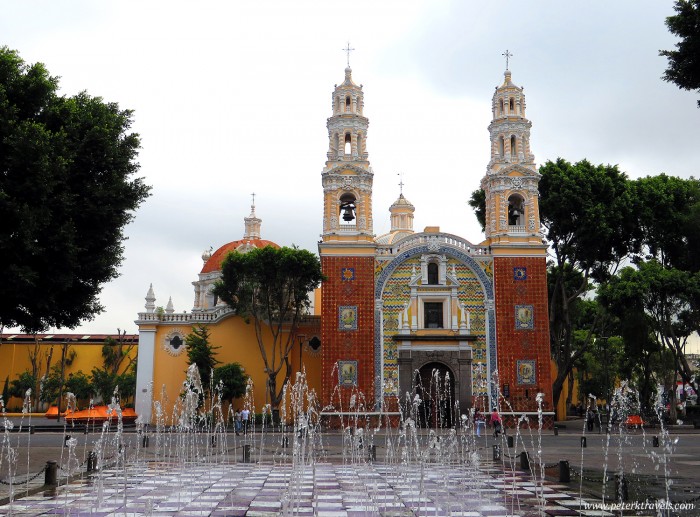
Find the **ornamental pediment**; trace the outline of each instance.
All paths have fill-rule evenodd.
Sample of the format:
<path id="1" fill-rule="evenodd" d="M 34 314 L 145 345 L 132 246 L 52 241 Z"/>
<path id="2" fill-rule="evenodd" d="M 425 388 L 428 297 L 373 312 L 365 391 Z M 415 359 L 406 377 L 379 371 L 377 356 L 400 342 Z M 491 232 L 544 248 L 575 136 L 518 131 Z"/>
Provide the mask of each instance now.
<path id="1" fill-rule="evenodd" d="M 335 176 L 354 175 L 364 175 L 373 176 L 372 172 L 358 166 L 350 164 L 339 164 L 326 171 L 322 173 L 324 176 L 329 175 Z"/>
<path id="2" fill-rule="evenodd" d="M 494 175 L 497 176 L 505 176 L 512 177 L 521 176 L 534 177 L 538 179 L 542 176 L 535 170 L 516 163 L 507 165 L 499 169 Z"/>

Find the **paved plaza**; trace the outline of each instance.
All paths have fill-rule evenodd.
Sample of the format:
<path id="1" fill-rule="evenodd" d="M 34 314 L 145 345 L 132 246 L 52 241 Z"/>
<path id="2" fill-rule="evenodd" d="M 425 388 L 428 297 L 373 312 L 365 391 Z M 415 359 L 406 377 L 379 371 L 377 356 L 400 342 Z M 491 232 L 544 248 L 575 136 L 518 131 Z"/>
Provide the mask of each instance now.
<path id="1" fill-rule="evenodd" d="M 556 436 L 549 432 L 540 436 L 518 435 L 512 448 L 502 439 L 495 441 L 491 435 L 482 436 L 453 458 L 425 448 L 426 461 L 391 455 L 384 435 L 376 435 L 376 462 L 368 461 L 368 449 L 348 454 L 347 436 L 330 430 L 322 436 L 323 443 L 314 460 L 300 466 L 292 453 L 295 437 L 288 435 L 290 447 L 282 447 L 281 434 L 256 434 L 243 438 L 231 433 L 210 447 L 184 454 L 177 433 L 169 435 L 160 448 L 152 435 L 150 446 L 144 448 L 143 438 L 130 431 L 123 435 L 126 463 L 118 468 L 107 466 L 88 476 L 85 471 L 86 457 L 101 434 L 69 429 L 75 447 L 64 447 L 64 433 L 5 434 L 0 482 L 7 479 L 6 464 L 9 443 L 16 458 L 15 479 L 32 481 L 12 486 L 1 484 L 0 515 L 164 515 L 302 515 L 337 516 L 370 515 L 394 516 L 415 515 L 521 516 L 620 515 L 618 511 L 601 506 L 602 472 L 605 463 L 611 479 L 622 465 L 629 484 L 629 507 L 623 515 L 658 515 L 655 506 L 643 507 L 646 500 L 665 498 L 666 490 L 677 509 L 661 515 L 700 516 L 700 485 L 696 474 L 700 452 L 700 435 L 692 429 L 674 429 L 655 449 L 651 443 L 659 430 L 636 431 L 622 437 L 588 434 L 586 448 L 581 447 L 581 432 L 576 423 Z M 48 459 L 59 463 L 58 477 L 63 486 L 46 489 L 42 470 Z M 556 464 L 563 459 L 571 464 L 571 482 L 558 482 Z M 531 463 L 530 470 L 521 469 L 519 453 L 528 449 Z M 608 501 L 614 494 L 614 483 L 610 481 L 605 489 Z M 250 445 L 250 463 L 243 462 L 244 445 Z M 113 442 L 105 447 L 105 459 L 114 454 Z M 501 458 L 493 458 L 493 445 L 500 445 Z M 213 443 L 201 436 L 200 445 Z M 115 435 L 101 438 L 108 443 Z M 203 461 L 193 461 L 192 453 Z M 14 500 L 9 503 L 10 489 Z"/>

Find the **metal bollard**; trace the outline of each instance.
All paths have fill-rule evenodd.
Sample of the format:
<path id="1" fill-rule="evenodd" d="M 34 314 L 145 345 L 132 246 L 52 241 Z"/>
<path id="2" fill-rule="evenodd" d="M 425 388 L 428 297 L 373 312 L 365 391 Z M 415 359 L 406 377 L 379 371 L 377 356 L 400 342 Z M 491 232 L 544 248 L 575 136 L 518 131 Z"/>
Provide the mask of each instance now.
<path id="1" fill-rule="evenodd" d="M 57 470 L 58 466 L 57 462 L 53 460 L 49 460 L 46 465 L 45 472 L 45 485 L 50 486 L 57 486 Z"/>
<path id="2" fill-rule="evenodd" d="M 659 437 L 657 436 L 653 436 L 652 440 L 653 446 L 654 447 L 659 447 Z"/>
<path id="3" fill-rule="evenodd" d="M 149 446 L 149 436 L 146 434 L 144 434 L 142 440 L 142 447 L 144 448 L 148 448 Z"/>
<path id="4" fill-rule="evenodd" d="M 570 469 L 569 462 L 565 460 L 561 460 L 559 463 L 559 482 L 563 482 L 567 483 L 570 482 Z"/>
<path id="5" fill-rule="evenodd" d="M 370 445 L 368 451 L 368 460 L 372 462 L 376 462 L 376 445 Z"/>
<path id="6" fill-rule="evenodd" d="M 283 448 L 288 448 L 289 446 L 289 438 L 288 436 L 284 436 L 283 435 L 281 444 Z"/>
<path id="7" fill-rule="evenodd" d="M 213 447 L 215 447 L 217 442 L 217 438 L 215 434 L 212 434 L 210 438 L 212 448 Z"/>
<path id="8" fill-rule="evenodd" d="M 35 434 L 35 426 L 31 425 L 30 427 L 29 425 L 29 430 L 30 434 Z"/>
<path id="9" fill-rule="evenodd" d="M 628 492 L 628 486 L 627 479 L 620 475 L 621 474 L 616 474 L 615 479 L 615 491 L 618 501 L 621 502 L 627 501 L 629 497 Z"/>
<path id="10" fill-rule="evenodd" d="M 495 444 L 494 446 L 493 444 L 493 460 L 500 460 L 501 456 L 501 452 L 500 445 Z"/>
<path id="11" fill-rule="evenodd" d="M 251 449 L 251 445 L 247 444 L 243 446 L 243 460 L 242 458 L 243 463 L 250 463 L 250 459 L 251 453 L 250 455 Z"/>
<path id="12" fill-rule="evenodd" d="M 84 430 L 84 434 L 89 434 L 89 428 L 88 424 L 86 424 Z"/>
<path id="13" fill-rule="evenodd" d="M 581 437 L 581 442 L 580 440 L 581 448 L 586 448 L 587 446 L 587 438 L 585 437 Z"/>
<path id="14" fill-rule="evenodd" d="M 68 442 L 71 438 L 71 435 L 67 434 L 66 434 L 64 438 L 64 447 L 68 447 Z"/>
<path id="15" fill-rule="evenodd" d="M 507 436 L 507 444 L 509 448 L 512 448 L 514 445 L 514 440 L 513 436 Z"/>
<path id="16" fill-rule="evenodd" d="M 97 470 L 96 467 L 97 457 L 94 451 L 90 451 L 88 454 L 87 463 L 87 473 L 89 473 L 93 472 Z"/>
<path id="17" fill-rule="evenodd" d="M 529 471 L 530 467 L 529 456 L 527 452 L 523 451 L 520 455 L 520 466 L 521 470 Z"/>
<path id="18" fill-rule="evenodd" d="M 553 428 L 554 436 L 558 436 L 559 432 L 559 428 L 555 425 Z"/>

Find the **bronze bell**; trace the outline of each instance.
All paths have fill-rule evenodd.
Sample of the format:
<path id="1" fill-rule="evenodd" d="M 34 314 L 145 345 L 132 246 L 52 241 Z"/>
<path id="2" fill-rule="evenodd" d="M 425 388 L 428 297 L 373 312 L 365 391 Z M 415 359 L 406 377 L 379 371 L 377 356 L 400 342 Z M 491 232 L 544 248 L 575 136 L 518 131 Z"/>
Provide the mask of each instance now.
<path id="1" fill-rule="evenodd" d="M 343 212 L 343 220 L 347 222 L 354 220 L 353 208 L 354 208 L 352 204 L 348 203 L 349 204 L 345 204 L 342 208 Z"/>

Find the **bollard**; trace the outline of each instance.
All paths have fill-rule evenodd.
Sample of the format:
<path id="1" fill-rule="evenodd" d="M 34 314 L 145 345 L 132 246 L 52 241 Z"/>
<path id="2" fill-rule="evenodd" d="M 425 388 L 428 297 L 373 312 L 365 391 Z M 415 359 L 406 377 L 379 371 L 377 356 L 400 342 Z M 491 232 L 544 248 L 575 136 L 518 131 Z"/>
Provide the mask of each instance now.
<path id="1" fill-rule="evenodd" d="M 653 444 L 653 447 L 659 447 L 659 437 L 657 436 L 653 436 L 652 440 Z"/>
<path id="2" fill-rule="evenodd" d="M 89 434 L 89 427 L 87 423 L 84 428 L 84 434 Z"/>
<path id="3" fill-rule="evenodd" d="M 371 463 L 376 461 L 376 445 L 370 445 L 368 451 L 368 459 Z"/>
<path id="4" fill-rule="evenodd" d="M 559 482 L 563 482 L 567 483 L 570 482 L 570 471 L 569 462 L 565 460 L 561 460 L 559 463 Z"/>
<path id="5" fill-rule="evenodd" d="M 45 474 L 45 485 L 50 486 L 57 486 L 57 471 L 58 465 L 56 461 L 50 460 L 46 463 Z"/>
<path id="6" fill-rule="evenodd" d="M 30 427 L 29 425 L 29 430 L 30 434 L 35 434 L 35 426 L 31 425 Z"/>
<path id="7" fill-rule="evenodd" d="M 283 448 L 288 448 L 289 446 L 289 440 L 288 436 L 284 436 L 283 435 L 281 444 Z"/>
<path id="8" fill-rule="evenodd" d="M 514 440 L 513 436 L 507 436 L 507 444 L 509 448 L 512 448 L 514 445 Z"/>
<path id="9" fill-rule="evenodd" d="M 530 467 L 529 460 L 529 456 L 527 452 L 523 451 L 520 455 L 520 466 L 521 470 L 529 471 Z"/>
<path id="10" fill-rule="evenodd" d="M 493 460 L 500 460 L 501 456 L 501 450 L 499 445 L 495 444 L 494 446 L 493 444 Z"/>
<path id="11" fill-rule="evenodd" d="M 628 486 L 627 479 L 619 474 L 615 474 L 615 490 L 617 497 L 618 502 L 622 502 L 627 501 L 629 496 L 628 493 Z"/>
<path id="12" fill-rule="evenodd" d="M 87 473 L 95 472 L 96 468 L 96 459 L 97 461 L 96 455 L 93 450 L 88 453 L 87 464 Z"/>
<path id="13" fill-rule="evenodd" d="M 144 448 L 148 448 L 149 446 L 149 436 L 146 434 L 143 435 L 142 443 L 142 447 Z"/>
<path id="14" fill-rule="evenodd" d="M 212 435 L 211 436 L 211 446 L 214 447 L 216 446 L 217 438 L 215 434 L 214 434 Z"/>
<path id="15" fill-rule="evenodd" d="M 251 449 L 251 445 L 247 444 L 243 446 L 243 460 L 242 458 L 243 463 L 250 463 L 250 458 L 251 454 L 250 453 Z"/>
<path id="16" fill-rule="evenodd" d="M 587 438 L 582 436 L 580 442 L 581 448 L 586 448 L 587 446 Z"/>
<path id="17" fill-rule="evenodd" d="M 555 425 L 553 428 L 554 434 L 554 436 L 558 436 L 559 432 L 559 430 L 558 426 Z"/>
<path id="18" fill-rule="evenodd" d="M 71 438 L 71 435 L 67 434 L 66 434 L 64 438 L 64 447 L 68 447 L 68 442 Z"/>

